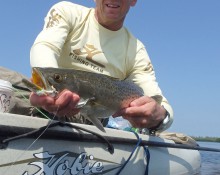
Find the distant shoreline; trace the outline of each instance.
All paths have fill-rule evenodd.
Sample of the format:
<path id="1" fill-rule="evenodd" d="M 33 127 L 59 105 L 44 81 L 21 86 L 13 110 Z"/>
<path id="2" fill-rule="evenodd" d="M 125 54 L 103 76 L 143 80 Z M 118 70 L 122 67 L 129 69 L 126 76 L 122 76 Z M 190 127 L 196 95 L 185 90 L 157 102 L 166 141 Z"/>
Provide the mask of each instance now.
<path id="1" fill-rule="evenodd" d="M 207 142 L 220 142 L 220 138 L 216 137 L 197 137 L 191 136 L 194 140 L 204 142 L 202 141 Z"/>

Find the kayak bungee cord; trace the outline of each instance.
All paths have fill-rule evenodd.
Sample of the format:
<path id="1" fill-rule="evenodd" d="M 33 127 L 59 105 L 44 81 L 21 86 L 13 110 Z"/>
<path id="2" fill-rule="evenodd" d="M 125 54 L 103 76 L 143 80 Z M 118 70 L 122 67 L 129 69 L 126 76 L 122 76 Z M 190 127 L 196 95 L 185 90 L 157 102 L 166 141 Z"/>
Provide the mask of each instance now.
<path id="1" fill-rule="evenodd" d="M 150 153 L 149 149 L 145 146 L 141 146 L 144 148 L 146 156 L 147 163 L 145 173 L 145 175 L 148 175 L 149 169 L 150 157 Z"/>
<path id="2" fill-rule="evenodd" d="M 137 148 L 141 146 L 140 143 L 141 145 L 142 140 L 136 132 L 132 131 L 130 131 L 134 133 L 138 140 L 137 144 L 136 145 L 132 151 L 129 157 L 128 158 L 116 174 L 117 175 L 119 175 L 121 172 L 125 167 L 130 160 L 132 156 L 137 149 Z M 147 163 L 145 173 L 144 175 L 148 175 L 149 169 L 150 155 L 150 153 L 147 147 L 146 149 L 146 146 L 143 146 L 146 156 L 146 159 Z"/>
<path id="3" fill-rule="evenodd" d="M 81 127 L 74 125 L 70 123 L 57 121 L 52 123 L 51 123 L 45 126 L 39 128 L 30 132 L 23 134 L 8 138 L 3 140 L 2 143 L 5 144 L 15 140 L 23 138 L 34 135 L 35 134 L 41 133 L 40 137 L 41 136 L 42 136 L 44 132 L 46 132 L 47 129 L 57 126 L 68 126 L 68 127 L 80 130 L 87 132 L 96 136 L 102 140 L 107 143 L 108 147 L 108 151 L 112 154 L 114 153 L 114 148 L 112 144 L 103 136 L 97 133 Z M 40 132 L 44 131 L 43 132 L 43 133 Z"/>
<path id="4" fill-rule="evenodd" d="M 108 146 L 108 150 L 112 155 L 114 152 L 114 148 L 112 144 L 103 136 L 97 133 L 87 129 L 77 126 L 67 122 L 63 122 L 57 121 L 55 122 L 51 122 L 51 123 L 47 125 L 34 130 L 27 133 L 26 133 L 12 137 L 5 139 L 2 141 L 3 144 L 10 143 L 8 142 L 12 141 L 23 138 L 34 135 L 40 133 L 42 134 L 39 136 L 42 136 L 44 132 L 45 133 L 47 129 L 57 126 L 67 126 L 71 128 L 78 129 L 76 130 L 81 130 L 87 132 L 96 136 L 100 139 L 104 141 Z"/>

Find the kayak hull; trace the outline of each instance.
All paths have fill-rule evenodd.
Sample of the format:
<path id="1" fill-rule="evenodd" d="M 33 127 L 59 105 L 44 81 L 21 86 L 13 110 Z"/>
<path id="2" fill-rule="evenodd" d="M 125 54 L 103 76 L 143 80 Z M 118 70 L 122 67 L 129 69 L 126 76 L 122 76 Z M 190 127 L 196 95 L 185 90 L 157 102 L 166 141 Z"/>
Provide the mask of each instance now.
<path id="1" fill-rule="evenodd" d="M 108 143 L 96 136 L 90 133 L 69 127 L 63 126 L 56 126 L 52 128 L 46 128 L 51 124 L 49 120 L 20 115 L 0 113 L 0 130 L 2 141 L 0 152 L 0 174 L 11 175 L 15 173 L 18 175 L 66 175 L 101 174 L 114 175 L 120 170 L 122 175 L 134 174 L 139 175 L 144 175 L 148 166 L 148 175 L 186 175 L 199 173 L 201 163 L 199 150 L 190 150 L 171 148 L 164 148 L 152 146 L 140 146 L 136 147 L 138 140 L 135 134 L 131 132 L 122 131 L 106 128 L 106 133 L 103 133 L 93 126 L 80 124 L 74 124 L 74 125 L 88 129 L 105 137 L 114 148 L 114 152 L 110 151 Z M 142 135 L 138 136 L 143 140 L 147 140 L 168 143 L 173 143 L 175 142 L 154 136 Z M 31 131 L 42 127 L 46 127 L 36 134 L 30 135 L 9 141 L 5 140 Z M 133 150 L 134 152 L 129 161 L 126 163 Z M 132 142 L 126 142 L 126 139 L 133 140 Z M 126 165 L 122 170 L 123 165 Z"/>

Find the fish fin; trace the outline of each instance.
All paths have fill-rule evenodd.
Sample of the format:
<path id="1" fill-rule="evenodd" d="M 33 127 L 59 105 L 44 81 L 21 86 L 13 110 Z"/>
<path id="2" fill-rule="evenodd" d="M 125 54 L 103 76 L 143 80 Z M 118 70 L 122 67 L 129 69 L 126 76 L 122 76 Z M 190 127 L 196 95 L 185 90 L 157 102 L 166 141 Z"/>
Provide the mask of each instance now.
<path id="1" fill-rule="evenodd" d="M 121 81 L 123 80 L 115 77 L 110 77 L 109 75 L 109 79 L 111 79 L 115 81 Z"/>
<path id="2" fill-rule="evenodd" d="M 101 122 L 97 117 L 93 116 L 85 116 L 88 120 L 92 122 L 97 128 L 103 132 L 106 132 Z"/>
<path id="3" fill-rule="evenodd" d="M 97 103 L 96 102 L 94 96 L 93 98 L 89 98 L 91 99 L 87 101 L 85 105 L 83 104 L 84 105 L 80 108 L 80 112 L 82 116 L 83 116 L 90 121 L 99 129 L 103 132 L 106 132 L 103 126 L 103 125 L 99 119 L 100 118 L 107 118 L 115 112 L 110 110 L 104 106 Z M 84 101 L 85 103 L 85 100 Z"/>
<path id="4" fill-rule="evenodd" d="M 79 109 L 83 108 L 86 104 L 87 106 L 87 102 L 88 103 L 95 100 L 95 97 L 90 97 L 92 98 L 89 98 L 85 100 L 80 100 L 80 102 L 78 102 L 78 104 L 74 107 L 78 109 Z"/>
<path id="5" fill-rule="evenodd" d="M 108 112 L 107 110 L 106 112 L 106 108 L 105 108 L 101 105 L 99 105 L 93 101 L 89 101 L 89 103 L 88 103 L 80 109 L 80 112 L 82 115 L 83 116 L 90 121 L 99 129 L 103 132 L 106 132 L 100 120 L 98 119 L 101 118 L 106 118 L 110 116 Z M 111 112 L 110 114 L 112 114 Z"/>
<path id="6" fill-rule="evenodd" d="M 90 100 L 92 101 L 89 101 L 86 105 L 82 107 L 80 111 L 81 111 L 81 113 L 85 116 L 95 116 L 97 118 L 107 118 L 113 114 L 114 114 L 115 111 L 108 108 L 107 107 L 95 102 L 95 101 Z"/>
<path id="7" fill-rule="evenodd" d="M 152 98 L 159 104 L 161 104 L 162 100 L 162 96 L 160 95 L 155 95 L 150 97 Z"/>

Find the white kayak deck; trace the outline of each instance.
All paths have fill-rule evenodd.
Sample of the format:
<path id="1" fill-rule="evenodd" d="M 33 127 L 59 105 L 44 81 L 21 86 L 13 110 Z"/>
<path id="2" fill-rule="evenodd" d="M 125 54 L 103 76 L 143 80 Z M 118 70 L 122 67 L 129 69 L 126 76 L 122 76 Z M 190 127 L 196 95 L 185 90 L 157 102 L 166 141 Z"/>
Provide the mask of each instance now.
<path id="1" fill-rule="evenodd" d="M 80 124 L 72 124 L 72 125 L 81 127 L 99 134 L 105 137 L 112 145 L 114 149 L 114 153 L 109 153 L 107 142 L 93 134 L 66 126 L 58 126 L 47 128 L 47 126 L 51 126 L 55 123 L 49 120 L 27 116 L 4 113 L 0 113 L 0 135 L 1 141 L 0 158 L 0 174 L 9 175 L 15 174 L 20 175 L 53 175 L 98 174 L 115 175 L 129 157 L 138 140 L 134 133 L 106 128 L 106 133 L 101 132 L 95 126 Z M 150 152 L 149 169 L 149 175 L 185 175 L 198 174 L 201 166 L 200 153 L 196 150 L 150 146 L 146 146 Z M 135 150 L 130 160 L 120 174 L 123 175 L 144 175 L 146 170 L 147 161 L 146 157 L 146 153 L 142 145 Z M 143 135 L 139 134 L 139 137 L 144 141 L 153 141 L 163 143 L 173 143 L 175 142 L 154 136 Z M 40 128 L 46 127 L 35 134 L 12 140 L 5 140 Z"/>

